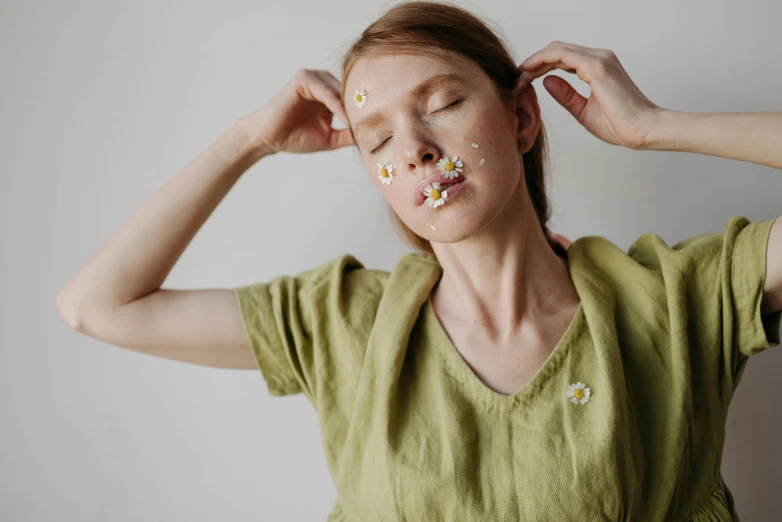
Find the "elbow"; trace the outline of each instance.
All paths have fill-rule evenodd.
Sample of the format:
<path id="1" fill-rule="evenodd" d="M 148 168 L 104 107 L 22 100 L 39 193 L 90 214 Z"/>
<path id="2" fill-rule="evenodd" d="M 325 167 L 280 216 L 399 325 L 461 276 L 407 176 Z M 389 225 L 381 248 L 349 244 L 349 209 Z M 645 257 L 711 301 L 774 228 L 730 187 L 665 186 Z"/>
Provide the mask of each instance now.
<path id="1" fill-rule="evenodd" d="M 58 294 L 56 298 L 56 304 L 59 315 L 69 327 L 77 331 L 82 331 L 83 326 L 83 322 L 77 306 L 73 299 L 70 299 L 63 289 Z"/>

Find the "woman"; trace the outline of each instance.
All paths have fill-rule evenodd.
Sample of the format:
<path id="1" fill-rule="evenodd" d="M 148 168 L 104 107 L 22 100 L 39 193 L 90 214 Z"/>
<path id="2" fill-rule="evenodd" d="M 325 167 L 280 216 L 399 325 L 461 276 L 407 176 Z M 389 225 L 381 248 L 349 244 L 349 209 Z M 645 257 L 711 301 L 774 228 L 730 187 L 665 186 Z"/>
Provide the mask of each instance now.
<path id="1" fill-rule="evenodd" d="M 531 56 L 519 69 L 498 37 L 476 17 L 455 6 L 413 2 L 395 6 L 364 31 L 345 57 L 342 83 L 325 70 L 303 70 L 259 110 L 237 121 L 136 213 L 61 292 L 57 305 L 72 328 L 113 344 L 169 358 L 219 367 L 259 368 L 273 396 L 304 392 L 318 411 L 328 464 L 340 494 L 328 520 L 672 520 L 736 520 L 732 497 L 720 474 L 727 408 L 749 356 L 778 344 L 782 302 L 782 228 L 772 220 L 753 223 L 734 216 L 720 233 L 702 234 L 668 247 L 657 235 L 643 234 L 626 253 L 602 237 L 589 236 L 570 242 L 549 232 L 544 177 L 546 142 L 532 80 L 557 67 L 576 74 L 593 89 L 588 100 L 555 75 L 545 79 L 546 89 L 590 132 L 606 142 L 634 149 L 679 150 L 732 158 L 782 168 L 782 118 L 779 113 L 699 115 L 662 110 L 640 93 L 611 51 L 555 42 Z M 349 253 L 301 273 L 233 289 L 191 291 L 165 290 L 160 285 L 198 229 L 242 174 L 258 160 L 275 153 L 331 150 L 356 144 L 372 180 L 387 199 L 395 223 L 417 251 L 403 256 L 391 272 L 367 268 Z M 350 127 L 341 131 L 331 128 L 333 114 Z"/>

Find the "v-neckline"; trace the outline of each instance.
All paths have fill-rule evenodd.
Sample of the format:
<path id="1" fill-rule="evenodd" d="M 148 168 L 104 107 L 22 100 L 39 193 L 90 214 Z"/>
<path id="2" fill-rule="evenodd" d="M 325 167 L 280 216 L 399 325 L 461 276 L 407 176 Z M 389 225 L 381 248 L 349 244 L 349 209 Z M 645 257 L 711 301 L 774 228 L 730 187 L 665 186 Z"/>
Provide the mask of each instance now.
<path id="1" fill-rule="evenodd" d="M 493 390 L 483 382 L 467 363 L 453 343 L 439 319 L 434 309 L 430 292 L 425 305 L 426 318 L 430 323 L 436 339 L 436 347 L 442 355 L 448 371 L 470 391 L 476 393 L 476 398 L 493 409 L 504 411 L 512 410 L 523 404 L 528 404 L 537 395 L 539 390 L 550 378 L 560 366 L 563 359 L 567 354 L 571 345 L 581 331 L 585 318 L 583 307 L 583 299 L 579 299 L 579 304 L 573 317 L 554 348 L 538 370 L 521 389 L 510 395 L 506 395 Z"/>

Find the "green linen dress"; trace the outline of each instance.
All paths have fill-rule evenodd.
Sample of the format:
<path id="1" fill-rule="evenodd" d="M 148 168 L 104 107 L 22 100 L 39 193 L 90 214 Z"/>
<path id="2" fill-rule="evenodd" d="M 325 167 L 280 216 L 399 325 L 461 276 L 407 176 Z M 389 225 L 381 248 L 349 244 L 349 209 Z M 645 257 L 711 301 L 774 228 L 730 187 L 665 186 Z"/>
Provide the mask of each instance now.
<path id="1" fill-rule="evenodd" d="M 760 308 L 765 276 L 767 244 L 773 220 L 754 222 L 739 216 L 731 218 L 722 232 L 698 235 L 669 246 L 655 234 L 640 235 L 626 253 L 602 236 L 579 237 L 567 251 L 568 269 L 582 302 L 566 331 L 539 371 L 520 391 L 507 397 L 488 388 L 460 356 L 435 314 L 430 296 L 443 271 L 433 255 L 412 252 L 401 257 L 391 272 L 367 268 L 349 253 L 294 276 L 287 275 L 234 289 L 250 344 L 271 396 L 304 393 L 318 414 L 326 460 L 339 494 L 328 521 L 434 521 L 672 521 L 725 522 L 738 520 L 732 497 L 720 473 L 727 409 L 749 357 L 779 343 L 781 311 L 762 318 Z M 590 390 L 588 402 L 572 402 L 568 387 L 581 382 Z"/>

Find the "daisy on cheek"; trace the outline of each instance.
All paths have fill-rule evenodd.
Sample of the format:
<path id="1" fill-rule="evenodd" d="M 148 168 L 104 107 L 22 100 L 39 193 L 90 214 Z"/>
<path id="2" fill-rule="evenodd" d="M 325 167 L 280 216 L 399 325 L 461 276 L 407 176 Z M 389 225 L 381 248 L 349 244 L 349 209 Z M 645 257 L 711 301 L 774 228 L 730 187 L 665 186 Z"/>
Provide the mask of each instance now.
<path id="1" fill-rule="evenodd" d="M 390 185 L 393 178 L 392 171 L 393 173 L 393 166 L 388 162 L 384 167 L 382 163 L 378 163 L 379 173 L 378 178 L 383 184 Z"/>

